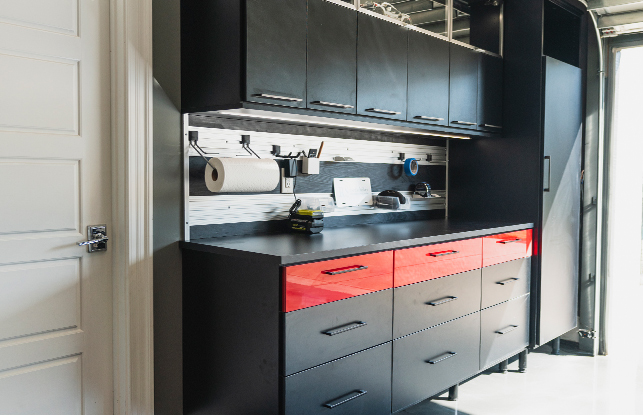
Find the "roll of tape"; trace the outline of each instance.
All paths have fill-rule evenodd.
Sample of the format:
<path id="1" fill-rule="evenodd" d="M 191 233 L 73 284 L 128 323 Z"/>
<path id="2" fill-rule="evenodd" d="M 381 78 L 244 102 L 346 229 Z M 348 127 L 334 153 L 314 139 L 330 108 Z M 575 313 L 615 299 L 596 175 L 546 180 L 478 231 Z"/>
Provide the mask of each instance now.
<path id="1" fill-rule="evenodd" d="M 418 164 L 416 159 L 412 158 L 409 158 L 405 160 L 404 165 L 404 171 L 407 176 L 416 176 L 418 172 Z"/>

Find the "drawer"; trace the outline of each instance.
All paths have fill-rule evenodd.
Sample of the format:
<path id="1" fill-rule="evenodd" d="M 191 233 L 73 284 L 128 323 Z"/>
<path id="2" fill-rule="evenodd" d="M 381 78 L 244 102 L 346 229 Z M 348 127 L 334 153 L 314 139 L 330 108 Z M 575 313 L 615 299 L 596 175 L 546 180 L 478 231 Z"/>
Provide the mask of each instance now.
<path id="1" fill-rule="evenodd" d="M 481 311 L 481 326 L 480 369 L 486 368 L 523 350 L 529 343 L 529 294 Z"/>
<path id="2" fill-rule="evenodd" d="M 349 415 L 390 415 L 391 401 L 391 342 L 367 350 L 285 378 L 285 415 L 314 415 L 318 414 Z"/>
<path id="3" fill-rule="evenodd" d="M 443 277 L 415 284 L 394 288 L 393 338 L 397 338 L 480 310 L 481 284 L 481 269 L 471 271 Z"/>
<path id="4" fill-rule="evenodd" d="M 482 295 L 481 308 L 486 308 L 521 296 L 530 292 L 531 258 L 523 258 L 483 268 L 482 271 Z"/>
<path id="5" fill-rule="evenodd" d="M 392 288 L 393 278 L 393 251 L 383 252 L 285 267 L 284 274 L 284 292 L 283 311 L 288 312 L 331 302 L 386 289 Z"/>
<path id="6" fill-rule="evenodd" d="M 479 357 L 480 313 L 476 313 L 451 322 L 393 341 L 393 350 L 392 410 L 397 411 L 436 394 L 478 372 Z"/>
<path id="7" fill-rule="evenodd" d="M 482 238 L 465 240 L 398 250 L 395 251 L 395 266 L 394 283 L 396 287 L 475 269 L 482 268 Z"/>
<path id="8" fill-rule="evenodd" d="M 483 266 L 488 266 L 512 260 L 532 256 L 532 229 L 518 231 L 488 236 L 483 238 Z"/>
<path id="9" fill-rule="evenodd" d="M 289 375 L 297 372 L 391 340 L 392 324 L 392 311 L 393 289 L 382 291 L 318 306 L 295 311 L 285 314 L 285 331 L 284 352 L 285 374 Z"/>

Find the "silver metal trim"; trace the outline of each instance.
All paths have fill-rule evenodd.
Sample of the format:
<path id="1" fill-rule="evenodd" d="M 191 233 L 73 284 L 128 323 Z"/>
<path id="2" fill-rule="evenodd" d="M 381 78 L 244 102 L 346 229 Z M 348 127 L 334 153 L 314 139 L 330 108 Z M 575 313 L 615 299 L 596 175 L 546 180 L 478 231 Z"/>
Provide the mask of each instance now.
<path id="1" fill-rule="evenodd" d="M 311 101 L 311 104 L 323 106 L 350 109 L 354 108 L 354 106 L 352 105 L 335 103 L 323 101 Z"/>
<path id="2" fill-rule="evenodd" d="M 183 192 L 184 196 L 183 215 L 183 219 L 184 223 L 182 236 L 184 241 L 190 241 L 190 224 L 189 211 L 190 213 L 189 204 L 189 153 L 190 147 L 188 135 L 189 125 L 189 114 L 184 114 L 182 118 L 183 148 Z"/>
<path id="3" fill-rule="evenodd" d="M 304 100 L 299 98 L 281 96 L 269 94 L 253 94 L 252 96 L 254 97 L 271 99 L 284 101 L 293 102 L 301 102 Z"/>
<path id="4" fill-rule="evenodd" d="M 400 112 L 388 110 L 379 109 L 375 108 L 369 108 L 365 110 L 365 111 L 378 113 L 390 115 L 398 115 L 402 113 Z"/>

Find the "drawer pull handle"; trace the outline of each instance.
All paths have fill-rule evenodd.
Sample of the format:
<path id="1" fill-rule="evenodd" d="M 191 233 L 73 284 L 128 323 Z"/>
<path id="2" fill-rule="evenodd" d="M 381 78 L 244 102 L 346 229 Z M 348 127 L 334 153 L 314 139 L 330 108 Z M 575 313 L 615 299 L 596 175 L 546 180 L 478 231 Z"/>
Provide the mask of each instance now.
<path id="1" fill-rule="evenodd" d="M 312 101 L 311 104 L 329 107 L 351 109 L 355 107 L 352 105 L 335 103 L 331 102 L 321 101 Z"/>
<path id="2" fill-rule="evenodd" d="M 457 254 L 460 252 L 458 251 L 453 250 L 449 250 L 447 251 L 443 251 L 431 253 L 427 254 L 427 256 L 435 257 L 439 257 L 449 255 Z"/>
<path id="3" fill-rule="evenodd" d="M 502 240 L 497 241 L 497 243 L 506 244 L 518 242 L 522 241 L 522 239 L 520 238 L 514 238 L 516 239 Z"/>
<path id="4" fill-rule="evenodd" d="M 450 296 L 443 299 L 438 300 L 425 303 L 428 305 L 435 306 L 441 305 L 452 301 L 453 301 L 457 299 L 458 298 L 454 296 Z"/>
<path id="5" fill-rule="evenodd" d="M 476 123 L 474 122 L 458 121 L 453 121 L 451 122 L 455 124 L 466 125 L 476 125 Z"/>
<path id="6" fill-rule="evenodd" d="M 497 334 L 499 334 L 503 335 L 511 332 L 515 330 L 520 326 L 517 325 L 511 325 L 507 327 L 500 330 L 496 331 Z"/>
<path id="7" fill-rule="evenodd" d="M 490 128 L 494 128 L 501 129 L 504 127 L 501 126 L 489 124 L 481 124 L 482 127 Z"/>
<path id="8" fill-rule="evenodd" d="M 322 271 L 323 274 L 334 275 L 351 272 L 368 269 L 368 266 L 360 265 L 355 265 L 353 266 L 352 266 L 341 268 L 330 270 Z"/>
<path id="9" fill-rule="evenodd" d="M 413 118 L 419 119 L 431 121 L 443 121 L 444 119 L 444 118 L 425 116 L 419 115 L 421 116 L 416 116 Z"/>
<path id="10" fill-rule="evenodd" d="M 426 362 L 430 364 L 436 364 L 455 356 L 458 353 L 454 352 L 447 352 L 443 354 L 427 361 Z"/>
<path id="11" fill-rule="evenodd" d="M 281 96 L 269 94 L 253 94 L 254 97 L 270 99 L 283 101 L 294 102 L 299 102 L 303 101 L 302 99 L 298 98 Z"/>
<path id="12" fill-rule="evenodd" d="M 362 321 L 359 321 L 345 325 L 332 329 L 325 331 L 321 332 L 329 336 L 333 336 L 339 334 L 355 329 L 363 327 L 367 325 L 367 323 Z"/>
<path id="13" fill-rule="evenodd" d="M 371 112 L 389 115 L 398 115 L 402 113 L 400 112 L 394 111 L 381 109 L 373 108 L 368 108 L 370 109 L 366 109 L 366 111 Z"/>
<path id="14" fill-rule="evenodd" d="M 519 280 L 519 278 L 510 278 L 508 279 L 496 282 L 496 284 L 502 285 L 506 285 L 508 284 Z"/>
<path id="15" fill-rule="evenodd" d="M 367 394 L 367 390 L 355 390 L 355 391 L 329 402 L 323 405 L 324 407 L 332 409 L 343 404 Z"/>

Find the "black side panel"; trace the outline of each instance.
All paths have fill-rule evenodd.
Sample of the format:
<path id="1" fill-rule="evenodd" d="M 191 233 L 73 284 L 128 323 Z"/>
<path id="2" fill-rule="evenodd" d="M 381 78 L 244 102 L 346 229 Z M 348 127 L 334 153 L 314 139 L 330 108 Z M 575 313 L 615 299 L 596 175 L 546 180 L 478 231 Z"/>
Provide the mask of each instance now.
<path id="1" fill-rule="evenodd" d="M 480 313 L 475 313 L 457 320 L 393 341 L 393 380 L 392 393 L 393 403 L 392 407 L 393 411 L 397 411 L 434 395 L 478 372 L 478 366 L 480 331 Z"/>
<path id="2" fill-rule="evenodd" d="M 246 0 L 247 25 L 246 82 L 246 100 L 250 101 L 306 108 L 306 1 L 300 0 Z M 260 94 L 269 95 L 280 98 L 260 98 Z"/>
<path id="3" fill-rule="evenodd" d="M 404 120 L 406 120 L 407 83 L 407 29 L 401 26 L 375 17 L 360 13 L 358 17 L 358 71 L 357 78 L 358 94 L 357 114 Z"/>
<path id="4" fill-rule="evenodd" d="M 478 56 L 477 52 L 459 45 L 451 44 L 450 51 L 450 95 L 449 118 L 449 125 L 453 127 L 476 129 L 477 121 L 477 99 L 478 77 Z"/>
<path id="5" fill-rule="evenodd" d="M 285 382 L 285 415 L 315 415 L 319 414 L 346 415 L 389 415 L 391 406 L 391 343 L 388 343 L 301 373 L 286 377 Z M 325 405 L 333 406 L 331 409 Z"/>
<path id="6" fill-rule="evenodd" d="M 393 291 L 390 289 L 304 309 L 285 313 L 285 339 L 284 344 L 285 374 L 288 375 L 386 342 L 391 340 Z M 332 330 L 340 331 L 334 335 Z M 349 330 L 341 329 L 355 327 Z"/>
<path id="7" fill-rule="evenodd" d="M 501 132 L 501 128 L 503 124 L 502 116 L 503 84 L 503 59 L 485 54 L 480 54 L 479 70 L 478 101 L 478 129 L 495 132 Z"/>
<path id="8" fill-rule="evenodd" d="M 543 216 L 542 221 L 540 302 L 539 343 L 543 344 L 577 326 L 579 237 L 580 215 L 580 182 L 582 135 L 582 74 L 581 69 L 545 56 L 544 151 Z"/>
<path id="9" fill-rule="evenodd" d="M 279 413 L 279 343 L 280 277 L 278 264 L 259 261 L 245 262 L 233 257 L 183 250 L 183 360 L 184 414 L 267 415 Z"/>
<path id="10" fill-rule="evenodd" d="M 205 111 L 222 107 L 237 108 L 241 100 L 242 64 L 242 2 L 238 0 L 182 0 L 181 7 L 181 112 Z"/>
<path id="11" fill-rule="evenodd" d="M 408 102 L 407 119 L 411 121 L 448 126 L 449 100 L 449 42 L 426 35 L 409 29 L 408 76 Z"/>
<path id="12" fill-rule="evenodd" d="M 308 0 L 308 39 L 307 94 L 308 108 L 356 114 L 357 28 L 357 11 L 322 0 Z"/>

